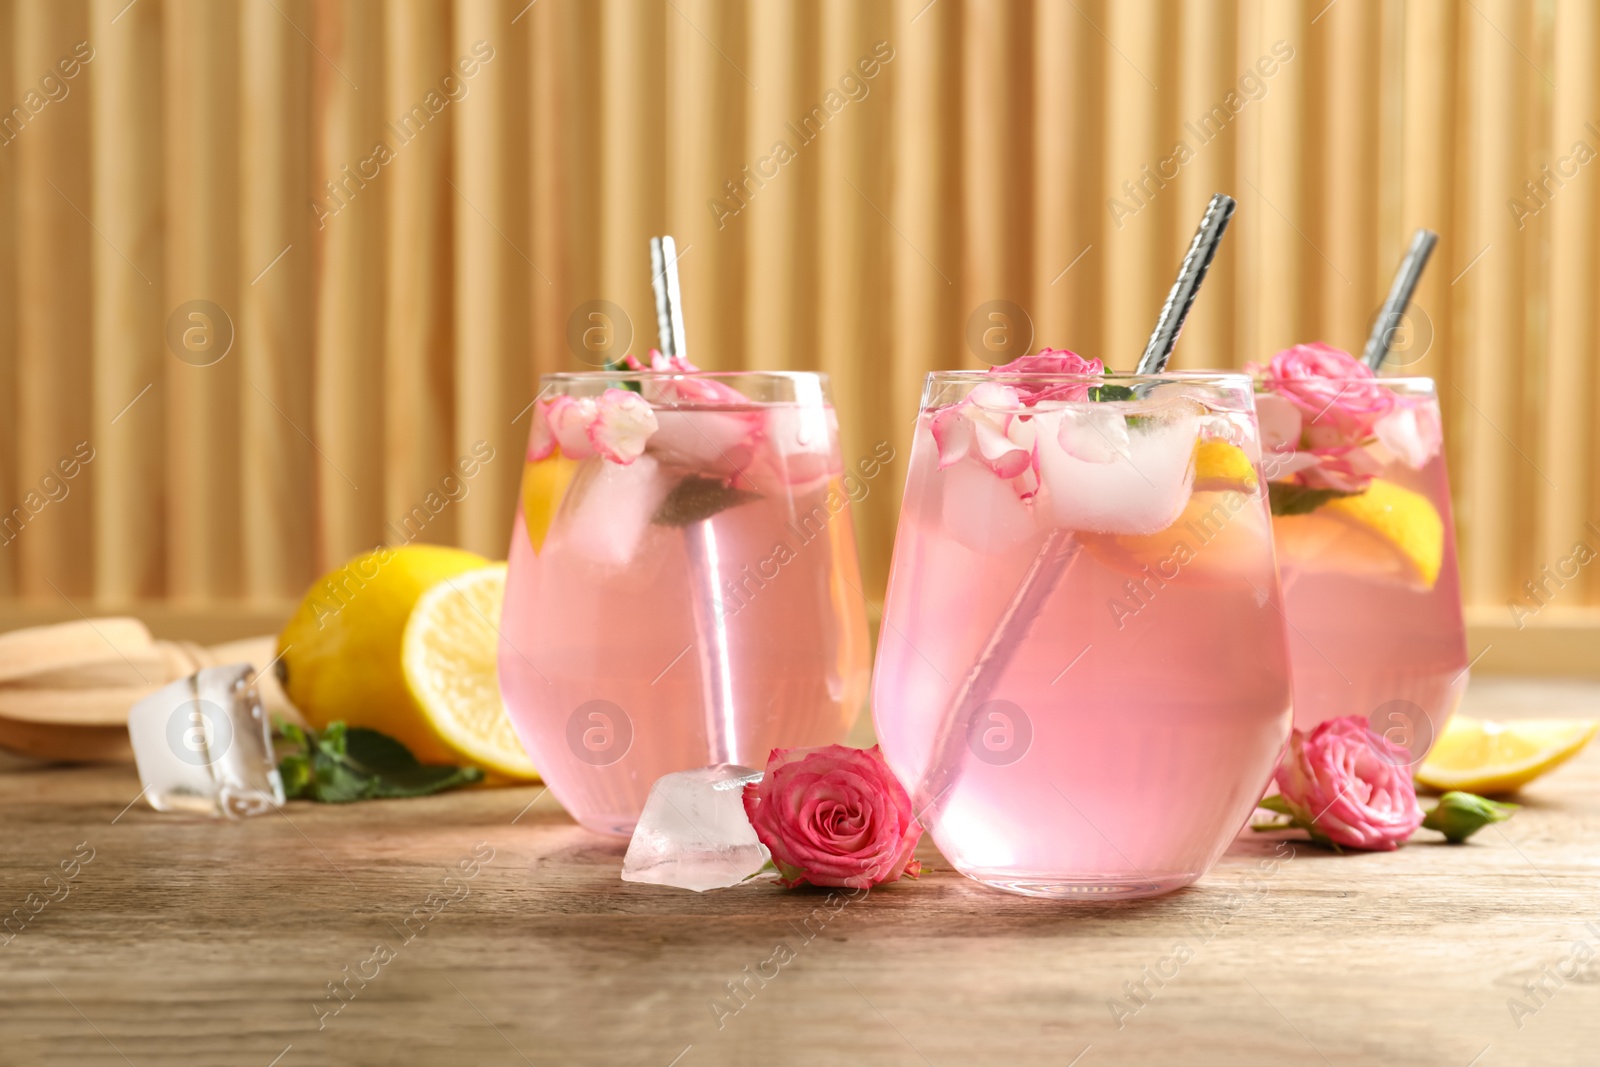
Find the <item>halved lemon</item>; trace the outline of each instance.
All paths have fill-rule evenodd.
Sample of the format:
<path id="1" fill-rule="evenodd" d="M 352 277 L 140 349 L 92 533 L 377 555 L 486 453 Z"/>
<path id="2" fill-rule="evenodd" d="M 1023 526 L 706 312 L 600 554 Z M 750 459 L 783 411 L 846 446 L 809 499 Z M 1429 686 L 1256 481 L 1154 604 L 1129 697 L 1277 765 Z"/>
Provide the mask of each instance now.
<path id="1" fill-rule="evenodd" d="M 1256 470 L 1246 453 L 1236 445 L 1220 440 L 1203 440 L 1197 442 L 1194 453 L 1195 475 L 1193 487 L 1195 492 L 1232 490 L 1242 492 L 1253 491 L 1258 483 Z"/>
<path id="2" fill-rule="evenodd" d="M 1426 496 L 1387 481 L 1376 480 L 1363 493 L 1330 499 L 1308 514 L 1274 515 L 1273 532 L 1285 581 L 1295 572 L 1337 573 L 1392 581 L 1416 588 L 1431 589 L 1437 581 L 1442 565 L 1444 533 L 1442 518 Z"/>
<path id="3" fill-rule="evenodd" d="M 1520 720 L 1504 723 L 1475 719 L 1458 715 L 1454 716 L 1415 775 L 1418 782 L 1439 791 L 1458 790 L 1483 794 L 1501 794 L 1513 792 L 1573 757 L 1594 737 L 1600 725 L 1596 720 Z"/>
<path id="4" fill-rule="evenodd" d="M 521 490 L 524 523 L 531 544 L 536 554 L 540 551 L 567 489 L 579 466 L 579 462 L 563 456 L 557 451 L 542 460 L 525 464 Z"/>
<path id="5" fill-rule="evenodd" d="M 1335 498 L 1323 505 L 1323 509 L 1344 518 L 1389 543 L 1414 569 L 1418 578 L 1430 589 L 1435 583 L 1441 570 L 1443 547 L 1443 524 L 1438 512 L 1428 498 L 1421 494 L 1384 480 L 1374 480 L 1365 492 L 1354 496 Z"/>
<path id="6" fill-rule="evenodd" d="M 506 565 L 498 564 L 444 579 L 422 594 L 406 625 L 402 649 L 402 663 L 406 684 L 422 715 L 449 746 L 490 771 L 515 779 L 535 779 L 538 774 L 519 742 L 501 700 L 497 675 L 498 629 L 506 582 Z"/>

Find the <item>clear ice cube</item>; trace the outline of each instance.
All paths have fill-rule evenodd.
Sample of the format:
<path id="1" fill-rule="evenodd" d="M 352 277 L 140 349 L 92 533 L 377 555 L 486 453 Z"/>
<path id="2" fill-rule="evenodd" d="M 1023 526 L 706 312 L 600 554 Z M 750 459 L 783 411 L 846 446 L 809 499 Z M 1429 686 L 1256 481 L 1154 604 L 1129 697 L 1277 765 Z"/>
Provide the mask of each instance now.
<path id="1" fill-rule="evenodd" d="M 252 680 L 256 670 L 247 662 L 205 669 L 169 685 L 132 706 L 129 718 L 130 738 L 146 799 L 157 810 L 240 817 L 271 811 L 286 801 L 281 780 L 276 767 L 267 716 Z"/>
<path id="2" fill-rule="evenodd" d="M 588 477 L 573 487 L 574 499 L 563 507 L 564 526 L 560 532 L 561 543 L 573 553 L 603 565 L 624 566 L 632 559 L 656 512 L 674 484 L 674 479 L 663 472 L 660 464 L 651 454 L 643 454 L 627 465 L 599 459 L 589 468 Z"/>
<path id="3" fill-rule="evenodd" d="M 1106 447 L 1098 455 L 1091 452 L 1091 441 L 1101 427 L 1082 418 L 1063 426 L 1064 414 L 1052 411 L 1039 415 L 1038 454 L 1041 481 L 1057 524 L 1073 529 L 1112 534 L 1149 534 L 1159 532 L 1175 521 L 1188 501 L 1193 475 L 1191 462 L 1201 423 L 1192 405 L 1140 405 L 1110 401 L 1091 414 L 1093 419 L 1144 416 L 1138 426 L 1129 425 L 1106 440 Z"/>
<path id="4" fill-rule="evenodd" d="M 627 850 L 621 876 L 624 881 L 660 884 L 702 892 L 738 884 L 760 871 L 771 855 L 760 842 L 746 814 L 742 798 L 745 784 L 761 781 L 763 771 L 732 764 L 719 764 L 661 776 L 652 787 Z"/>

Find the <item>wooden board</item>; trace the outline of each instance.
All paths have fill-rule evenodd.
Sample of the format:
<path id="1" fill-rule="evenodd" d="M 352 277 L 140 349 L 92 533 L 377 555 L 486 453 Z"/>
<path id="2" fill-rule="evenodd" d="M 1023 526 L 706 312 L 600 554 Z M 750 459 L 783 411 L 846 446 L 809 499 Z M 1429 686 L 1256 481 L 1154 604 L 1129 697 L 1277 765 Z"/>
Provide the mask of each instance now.
<path id="1" fill-rule="evenodd" d="M 1154 902 L 1066 906 L 998 894 L 952 874 L 929 845 L 921 851 L 930 875 L 875 892 L 830 914 L 827 895 L 758 885 L 703 896 L 618 881 L 623 844 L 578 829 L 537 786 L 336 808 L 295 802 L 284 813 L 228 825 L 150 811 L 131 768 L 13 768 L 0 776 L 0 914 L 26 905 L 30 891 L 57 896 L 0 946 L 0 1058 L 7 1064 L 436 1064 L 1051 1064 L 1530 1064 L 1591 1062 L 1600 1038 L 1600 963 L 1570 960 L 1575 942 L 1600 949 L 1595 843 L 1600 833 L 1600 748 L 1535 786 L 1514 821 L 1465 847 L 1415 843 L 1392 855 L 1336 855 L 1297 846 L 1263 872 L 1279 845 L 1247 835 L 1199 885 Z M 1600 688 L 1591 684 L 1476 682 L 1468 702 L 1479 713 L 1600 714 Z M 327 984 L 364 971 L 370 977 L 346 1003 L 328 996 Z M 766 982 L 745 977 L 768 962 L 781 942 L 795 957 Z M 77 856 L 77 877 L 48 892 L 43 879 Z M 447 884 L 445 875 L 490 853 L 473 875 Z M 1124 985 L 1145 982 L 1154 994 L 1139 1007 Z M 1117 1025 L 1107 1001 L 1139 1009 Z M 1516 1024 L 1508 1000 L 1534 1010 Z M 1523 983 L 1543 981 L 1546 992 L 1532 998 Z M 727 987 L 747 982 L 742 1004 Z"/>

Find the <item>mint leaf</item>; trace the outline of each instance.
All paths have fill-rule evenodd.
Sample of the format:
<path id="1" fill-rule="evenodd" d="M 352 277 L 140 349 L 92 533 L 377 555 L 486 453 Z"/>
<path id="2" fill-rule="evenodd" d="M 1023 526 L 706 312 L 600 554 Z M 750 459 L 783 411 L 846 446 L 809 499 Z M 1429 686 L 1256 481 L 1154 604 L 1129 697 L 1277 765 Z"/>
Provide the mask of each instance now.
<path id="1" fill-rule="evenodd" d="M 478 767 L 421 764 L 403 742 L 366 727 L 348 727 L 343 721 L 335 721 L 319 732 L 281 721 L 277 725 L 282 748 L 290 751 L 280 759 L 278 770 L 288 797 L 342 804 L 363 799 L 420 796 L 481 781 L 485 775 Z"/>
<path id="2" fill-rule="evenodd" d="M 384 798 L 422 796 L 481 781 L 485 775 L 479 768 L 444 765 L 417 765 L 410 770 L 387 774 L 372 780 L 370 796 Z"/>
<path id="3" fill-rule="evenodd" d="M 346 731 L 346 754 L 350 762 L 371 774 L 403 773 L 414 769 L 420 765 L 413 753 L 401 742 L 378 731 L 362 727 L 353 727 Z"/>
<path id="4" fill-rule="evenodd" d="M 310 762 L 305 755 L 289 755 L 280 761 L 278 768 L 286 796 L 290 798 L 297 798 L 305 795 L 312 780 Z"/>
<path id="5" fill-rule="evenodd" d="M 1095 402 L 1129 400 L 1134 399 L 1135 395 L 1133 389 L 1127 386 L 1112 384 L 1092 386 L 1088 389 L 1088 398 Z"/>
<path id="6" fill-rule="evenodd" d="M 626 362 L 626 357 L 610 361 L 604 364 L 603 370 L 610 372 L 625 372 L 634 370 Z M 620 387 L 642 394 L 641 384 L 635 378 L 620 382 Z"/>
<path id="7" fill-rule="evenodd" d="M 652 518 L 652 523 L 675 527 L 684 527 L 710 518 L 723 510 L 759 499 L 759 494 L 727 485 L 719 480 L 691 474 L 678 483 L 669 493 Z"/>
<path id="8" fill-rule="evenodd" d="M 1275 516 L 1286 516 L 1308 514 L 1330 500 L 1360 494 L 1338 490 L 1306 487 L 1297 483 L 1274 481 L 1268 483 L 1271 513 Z"/>

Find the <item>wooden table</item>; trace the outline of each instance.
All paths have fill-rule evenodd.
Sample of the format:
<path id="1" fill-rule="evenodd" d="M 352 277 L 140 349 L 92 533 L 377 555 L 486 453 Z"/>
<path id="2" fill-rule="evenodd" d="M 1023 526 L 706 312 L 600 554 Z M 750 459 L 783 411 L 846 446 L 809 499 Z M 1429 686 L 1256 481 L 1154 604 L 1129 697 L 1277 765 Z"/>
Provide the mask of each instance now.
<path id="1" fill-rule="evenodd" d="M 1258 869 L 1280 846 L 1246 834 L 1199 885 L 1153 902 L 1068 906 L 998 894 L 953 874 L 929 845 L 921 853 L 932 874 L 877 891 L 830 916 L 823 894 L 754 886 L 704 895 L 619 882 L 623 843 L 585 833 L 536 787 L 334 807 L 294 802 L 285 813 L 232 824 L 158 814 L 143 804 L 132 768 L 14 768 L 0 775 L 1 909 L 27 908 L 29 892 L 55 896 L 0 948 L 0 1063 L 305 1065 L 326 1063 L 507 1064 L 1077 1064 L 1574 1064 L 1600 1061 L 1600 747 L 1533 787 L 1515 820 L 1462 847 L 1415 843 L 1395 854 L 1338 856 L 1304 846 L 1284 848 L 1275 870 Z M 1475 682 L 1468 707 L 1478 713 L 1600 714 L 1600 687 L 1493 683 Z M 795 958 L 764 984 L 749 978 L 785 942 Z M 77 855 L 77 877 L 46 890 L 44 877 Z M 447 882 L 445 875 L 490 853 L 473 876 Z M 1142 982 L 1152 993 L 1142 1006 L 1127 991 Z M 351 975 L 347 1002 L 327 992 Z"/>

